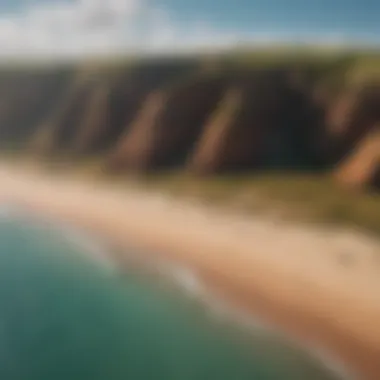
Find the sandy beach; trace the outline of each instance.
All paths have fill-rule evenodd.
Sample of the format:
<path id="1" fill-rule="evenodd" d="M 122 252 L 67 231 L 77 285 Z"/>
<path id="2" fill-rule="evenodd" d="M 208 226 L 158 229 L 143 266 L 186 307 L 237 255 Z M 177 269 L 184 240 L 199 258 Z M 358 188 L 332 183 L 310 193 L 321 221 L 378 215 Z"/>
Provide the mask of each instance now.
<path id="1" fill-rule="evenodd" d="M 0 202 L 13 204 L 42 215 L 66 222 L 102 237 L 121 247 L 135 247 L 146 252 L 156 259 L 169 260 L 176 264 L 189 267 L 215 292 L 226 297 L 234 305 L 273 324 L 288 334 L 309 344 L 342 361 L 359 379 L 380 379 L 380 241 L 359 231 L 329 227 L 303 226 L 262 217 L 250 217 L 213 209 L 203 205 L 172 199 L 164 195 L 120 186 L 95 183 L 65 176 L 53 176 L 41 171 L 34 171 L 15 166 L 1 165 L 0 170 Z M 120 249 L 115 259 L 122 263 L 124 258 Z"/>

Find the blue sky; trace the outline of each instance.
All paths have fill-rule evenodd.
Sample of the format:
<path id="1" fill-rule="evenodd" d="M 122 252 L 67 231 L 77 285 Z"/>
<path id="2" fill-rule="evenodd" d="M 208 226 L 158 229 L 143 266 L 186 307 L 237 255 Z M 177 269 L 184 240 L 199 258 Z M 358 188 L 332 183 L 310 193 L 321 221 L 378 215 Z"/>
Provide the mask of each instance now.
<path id="1" fill-rule="evenodd" d="M 242 41 L 254 44 L 272 42 L 294 42 L 298 41 L 328 44 L 355 44 L 361 42 L 376 44 L 380 43 L 380 1 L 373 0 L 164 0 L 0 0 L 0 55 L 74 56 L 125 51 L 168 51 L 207 49 L 211 47 L 226 47 Z"/>
<path id="2" fill-rule="evenodd" d="M 204 16 L 211 21 L 227 27 L 240 28 L 248 30 L 276 27 L 291 30 L 311 28 L 321 33 L 338 29 L 343 32 L 367 32 L 380 31 L 380 2 L 376 0 L 259 0 L 201 0 L 197 1 L 185 0 L 165 0 L 160 3 L 166 6 L 182 18 Z"/>

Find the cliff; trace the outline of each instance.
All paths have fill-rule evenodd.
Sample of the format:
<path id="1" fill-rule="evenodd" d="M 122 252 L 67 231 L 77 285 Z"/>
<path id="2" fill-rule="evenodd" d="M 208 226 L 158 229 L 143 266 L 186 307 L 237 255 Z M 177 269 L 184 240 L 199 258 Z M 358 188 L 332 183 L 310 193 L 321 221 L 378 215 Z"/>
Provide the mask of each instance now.
<path id="1" fill-rule="evenodd" d="M 195 57 L 178 59 L 161 58 L 153 60 L 110 63 L 12 69 L 0 67 L 0 142 L 3 147 L 28 149 L 48 157 L 65 155 L 76 159 L 96 155 L 103 158 L 106 170 L 119 172 L 131 170 L 141 172 L 177 167 L 196 173 L 210 175 L 222 172 L 277 170 L 334 171 L 336 180 L 345 183 L 358 165 L 351 163 L 364 157 L 373 156 L 365 165 L 367 175 L 355 176 L 354 182 L 361 182 L 361 187 L 378 183 L 380 169 L 374 146 L 370 149 L 373 154 L 364 154 L 379 129 L 380 117 L 380 83 L 374 80 L 369 84 L 355 82 L 354 86 L 347 78 L 350 59 L 313 63 L 307 60 L 268 63 L 243 64 L 225 57 L 215 57 L 214 61 Z"/>

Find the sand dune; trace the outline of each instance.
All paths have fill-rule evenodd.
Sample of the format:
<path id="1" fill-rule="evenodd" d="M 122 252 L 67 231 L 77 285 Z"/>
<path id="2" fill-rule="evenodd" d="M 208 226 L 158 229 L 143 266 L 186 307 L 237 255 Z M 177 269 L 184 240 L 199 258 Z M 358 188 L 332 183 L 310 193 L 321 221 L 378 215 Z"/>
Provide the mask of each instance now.
<path id="1" fill-rule="evenodd" d="M 323 347 L 328 354 L 336 355 L 364 379 L 380 379 L 380 291 L 380 241 L 357 231 L 339 230 L 331 227 L 321 228 L 291 224 L 262 217 L 245 217 L 220 211 L 196 204 L 187 203 L 156 194 L 104 184 L 96 184 L 62 176 L 53 176 L 46 173 L 1 165 L 0 170 L 0 201 L 13 203 L 38 213 L 65 221 L 105 237 L 121 247 L 135 247 L 147 250 L 153 256 L 191 267 L 215 291 L 228 297 L 232 303 L 277 325 L 285 331 L 314 345 Z M 115 259 L 124 261 L 120 251 Z"/>

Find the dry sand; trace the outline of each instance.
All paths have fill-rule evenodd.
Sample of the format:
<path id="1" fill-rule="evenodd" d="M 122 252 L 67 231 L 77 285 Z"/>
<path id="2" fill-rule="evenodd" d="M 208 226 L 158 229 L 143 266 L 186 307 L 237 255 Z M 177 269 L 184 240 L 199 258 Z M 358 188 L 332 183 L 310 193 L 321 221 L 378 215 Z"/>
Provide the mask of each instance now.
<path id="1" fill-rule="evenodd" d="M 380 379 L 380 242 L 374 238 L 358 231 L 297 225 L 258 217 L 248 217 L 230 214 L 203 206 L 173 199 L 157 194 L 103 184 L 96 184 L 77 179 L 2 165 L 0 169 L 0 202 L 9 202 L 88 230 L 111 241 L 120 246 L 141 248 L 160 259 L 171 260 L 177 264 L 189 266 L 216 292 L 228 296 L 231 303 L 272 323 L 293 336 L 325 350 L 327 354 L 336 356 L 362 379 Z M 116 259 L 123 261 L 120 251 Z"/>

